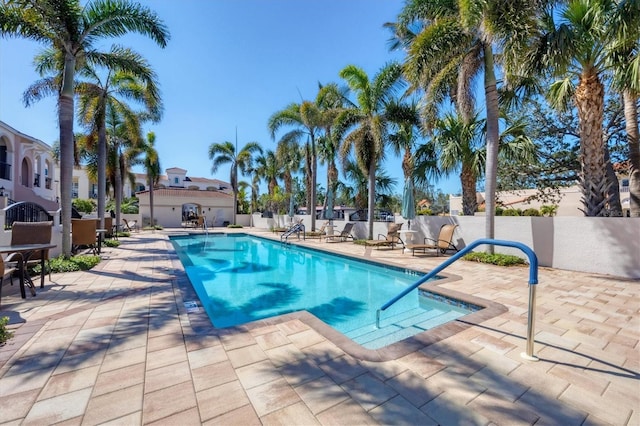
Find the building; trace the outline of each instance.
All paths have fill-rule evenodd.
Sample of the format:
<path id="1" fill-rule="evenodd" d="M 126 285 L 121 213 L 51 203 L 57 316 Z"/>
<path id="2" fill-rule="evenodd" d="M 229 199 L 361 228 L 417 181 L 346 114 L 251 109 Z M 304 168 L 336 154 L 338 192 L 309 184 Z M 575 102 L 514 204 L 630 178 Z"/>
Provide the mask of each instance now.
<path id="1" fill-rule="evenodd" d="M 531 208 L 540 209 L 542 205 L 552 203 L 544 203 L 530 198 L 538 194 L 538 190 L 534 189 L 526 189 L 528 190 L 507 191 L 498 193 L 496 197 L 498 200 L 498 206 L 507 209 L 518 209 L 525 210 Z M 569 187 L 560 188 L 560 200 L 557 204 L 556 216 L 584 216 L 582 200 L 583 196 L 579 186 L 571 186 Z M 623 213 L 623 216 L 628 216 L 630 207 L 629 184 L 629 178 L 622 178 L 619 180 L 620 188 L 620 195 Z M 462 197 L 458 196 L 450 195 L 450 215 L 462 215 Z M 484 207 L 484 193 L 477 193 L 478 207 Z"/>
<path id="2" fill-rule="evenodd" d="M 154 222 L 164 227 L 192 226 L 192 217 L 203 216 L 208 227 L 221 226 L 231 223 L 233 219 L 233 194 L 230 183 L 214 179 L 187 176 L 187 170 L 176 167 L 166 169 L 166 174 L 160 177 L 159 182 L 153 191 L 154 209 Z M 145 174 L 136 174 L 136 196 L 139 200 L 140 217 L 144 227 L 150 225 L 150 195 Z"/>
<path id="3" fill-rule="evenodd" d="M 49 211 L 58 211 L 57 195 L 59 191 L 59 181 L 55 166 L 55 161 L 51 147 L 45 143 L 18 131 L 0 120 L 0 194 L 14 201 L 29 201 L 39 204 Z"/>

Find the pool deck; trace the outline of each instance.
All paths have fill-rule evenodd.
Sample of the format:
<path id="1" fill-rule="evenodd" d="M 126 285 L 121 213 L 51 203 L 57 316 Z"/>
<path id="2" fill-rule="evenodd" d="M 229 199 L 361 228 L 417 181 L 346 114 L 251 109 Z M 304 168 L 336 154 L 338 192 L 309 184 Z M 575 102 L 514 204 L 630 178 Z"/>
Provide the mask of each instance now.
<path id="1" fill-rule="evenodd" d="M 367 359 L 302 314 L 230 329 L 216 329 L 201 318 L 203 313 L 188 313 L 184 303 L 192 298 L 189 282 L 167 238 L 168 232 L 139 232 L 121 240 L 121 247 L 103 249 L 103 261 L 91 271 L 55 274 L 35 296 L 21 300 L 17 285 L 2 287 L 0 316 L 9 316 L 16 336 L 0 349 L 0 424 L 115 424 L 220 425 L 402 424 L 417 425 L 488 424 L 640 425 L 640 281 L 540 267 L 535 328 L 535 352 L 540 361 L 527 361 L 520 356 L 525 350 L 528 297 L 528 268 L 509 268 L 459 261 L 446 270 L 460 278 L 439 285 L 444 289 L 491 301 L 505 308 L 490 318 L 461 323 L 457 333 L 426 339 L 418 349 L 404 349 L 379 361 Z M 426 271 L 441 263 L 444 257 L 404 255 L 401 250 L 367 248 L 351 243 L 326 243 L 314 239 L 301 244 Z M 250 231 L 272 238 L 270 232 Z"/>

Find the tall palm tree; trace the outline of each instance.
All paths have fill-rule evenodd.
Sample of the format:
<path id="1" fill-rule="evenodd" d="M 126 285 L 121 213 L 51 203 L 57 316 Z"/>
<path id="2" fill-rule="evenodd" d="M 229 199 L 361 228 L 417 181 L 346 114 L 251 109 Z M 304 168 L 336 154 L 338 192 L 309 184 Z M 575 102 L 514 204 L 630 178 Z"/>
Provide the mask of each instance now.
<path id="1" fill-rule="evenodd" d="M 108 107 L 106 121 L 108 153 L 107 157 L 108 169 L 112 171 L 113 175 L 112 183 L 113 182 L 116 216 L 115 220 L 117 225 L 121 223 L 121 209 L 123 194 L 123 178 L 128 175 L 130 176 L 130 169 L 145 142 L 142 133 L 142 124 L 147 116 L 133 113 L 129 110 L 122 110 Z"/>
<path id="2" fill-rule="evenodd" d="M 541 20 L 542 26 L 539 33 L 533 42 L 522 71 L 523 74 L 537 72 L 557 79 L 549 88 L 548 98 L 553 106 L 559 109 L 567 109 L 571 100 L 577 109 L 579 119 L 580 153 L 581 168 L 580 179 L 583 195 L 584 212 L 586 216 L 608 216 L 607 195 L 609 184 L 606 174 L 605 142 L 603 138 L 603 126 L 605 87 L 603 80 L 608 72 L 607 48 L 610 18 L 615 10 L 615 2 L 608 0 L 569 0 L 558 12 L 552 9 L 548 10 Z"/>
<path id="3" fill-rule="evenodd" d="M 243 171 L 248 169 L 253 159 L 252 157 L 254 153 L 262 154 L 262 149 L 257 142 L 249 142 L 243 148 L 238 151 L 235 145 L 232 142 L 226 141 L 222 143 L 213 143 L 208 147 L 209 159 L 213 161 L 211 172 L 215 173 L 221 165 L 230 164 L 230 182 L 234 196 L 233 220 L 233 224 L 236 224 L 238 183 L 238 171 L 239 167 Z"/>
<path id="4" fill-rule="evenodd" d="M 159 121 L 162 111 L 162 105 L 156 76 L 144 58 L 129 49 L 123 49 L 115 45 L 110 52 L 119 62 L 106 69 L 106 75 L 101 76 L 98 70 L 88 64 L 78 71 L 79 81 L 76 86 L 76 90 L 79 95 L 79 101 L 78 105 L 80 121 L 91 128 L 91 135 L 97 138 L 98 164 L 98 213 L 101 223 L 104 219 L 104 209 L 106 193 L 106 174 L 107 152 L 106 117 L 109 109 L 115 109 L 123 115 L 135 114 L 128 102 L 133 102 L 145 107 L 144 113 L 146 117 L 155 122 Z"/>
<path id="5" fill-rule="evenodd" d="M 281 139 L 277 145 L 276 152 L 277 158 L 282 166 L 283 172 L 284 191 L 289 198 L 294 196 L 293 191 L 293 175 L 299 172 L 303 154 L 299 146 L 296 141 L 289 139 Z"/>
<path id="6" fill-rule="evenodd" d="M 283 127 L 291 127 L 292 129 L 282 136 L 281 140 L 293 140 L 299 142 L 305 135 L 308 139 L 307 156 L 309 181 L 309 188 L 306 189 L 309 194 L 310 203 L 307 207 L 311 215 L 311 230 L 315 230 L 315 225 L 316 219 L 315 215 L 317 172 L 317 140 L 321 133 L 322 129 L 322 115 L 316 103 L 309 101 L 303 101 L 301 104 L 293 103 L 282 110 L 276 112 L 268 119 L 268 128 L 271 134 L 272 139 L 275 139 L 276 132 Z"/>
<path id="7" fill-rule="evenodd" d="M 74 86 L 74 79 L 77 62 L 85 58 L 98 62 L 102 58 L 109 60 L 94 47 L 101 38 L 122 36 L 128 32 L 136 32 L 148 36 L 163 48 L 169 39 L 168 30 L 154 12 L 147 8 L 127 0 L 114 1 L 108 0 L 91 0 L 82 7 L 79 0 L 17 0 L 0 4 L 0 35 L 5 36 L 13 36 L 27 38 L 60 50 L 64 55 L 64 66 L 63 79 L 58 98 L 58 112 L 60 132 L 60 176 L 62 219 L 62 254 L 67 257 L 71 255 L 71 199 L 73 156 Z"/>
<path id="8" fill-rule="evenodd" d="M 637 0 L 617 1 L 616 9 L 612 15 L 608 25 L 612 41 L 610 46 L 608 46 L 609 58 L 612 64 L 614 73 L 614 85 L 622 94 L 624 106 L 625 124 L 629 149 L 630 177 L 629 187 L 630 191 L 630 217 L 640 217 L 640 132 L 638 122 L 638 100 L 640 93 L 640 2 Z"/>
<path id="9" fill-rule="evenodd" d="M 141 148 L 140 146 L 141 153 L 144 157 L 140 161 L 144 167 L 147 177 L 147 181 L 149 188 L 150 218 L 150 226 L 155 230 L 154 211 L 154 188 L 158 185 L 161 175 L 161 167 L 158 153 L 155 147 L 156 136 L 154 132 L 147 133 L 146 142 Z"/>
<path id="10" fill-rule="evenodd" d="M 262 154 L 258 155 L 255 159 L 255 164 L 254 168 L 255 172 L 255 176 L 260 176 L 267 184 L 268 194 L 269 198 L 273 197 L 278 186 L 278 179 L 282 174 L 282 169 L 275 153 L 271 150 L 267 150 Z M 273 211 L 273 202 L 267 208 L 271 211 Z"/>
<path id="11" fill-rule="evenodd" d="M 336 136 L 334 130 L 337 124 L 336 120 L 344 107 L 348 102 L 347 95 L 347 89 L 338 87 L 337 83 L 331 83 L 320 87 L 316 100 L 318 106 L 322 115 L 321 122 L 322 120 L 323 133 L 318 142 L 318 150 L 320 161 L 327 163 L 327 193 L 332 195 L 335 199 L 338 184 L 339 172 L 335 162 L 340 150 L 340 140 Z M 330 201 L 325 196 L 324 207 Z"/>
<path id="12" fill-rule="evenodd" d="M 341 155 L 344 160 L 353 149 L 355 158 L 359 166 L 368 179 L 368 238 L 373 239 L 373 225 L 374 219 L 376 168 L 384 157 L 390 119 L 387 113 L 387 107 L 394 97 L 395 91 L 399 87 L 402 70 L 401 66 L 395 62 L 385 65 L 371 80 L 364 70 L 354 65 L 349 65 L 340 71 L 340 77 L 346 80 L 347 84 L 355 97 L 355 103 L 343 110 L 338 118 L 340 131 L 336 135 L 343 140 Z"/>
<path id="13" fill-rule="evenodd" d="M 399 16 L 396 31 L 405 29 L 418 22 L 416 36 L 405 32 L 405 44 L 409 45 L 405 73 L 414 88 L 425 89 L 425 108 L 423 115 L 427 128 L 437 121 L 437 108 L 448 98 L 455 102 L 457 112 L 467 124 L 471 121 L 475 110 L 473 94 L 473 82 L 482 71 L 484 77 L 486 121 L 486 137 L 487 157 L 485 183 L 487 212 L 484 232 L 489 239 L 494 237 L 495 191 L 496 187 L 499 137 L 499 113 L 495 57 L 494 48 L 498 47 L 508 63 L 515 51 L 519 51 L 525 39 L 533 30 L 538 8 L 546 2 L 537 0 L 516 0 L 508 2 L 494 0 L 444 1 L 410 0 Z M 493 247 L 488 246 L 487 250 L 492 253 Z"/>

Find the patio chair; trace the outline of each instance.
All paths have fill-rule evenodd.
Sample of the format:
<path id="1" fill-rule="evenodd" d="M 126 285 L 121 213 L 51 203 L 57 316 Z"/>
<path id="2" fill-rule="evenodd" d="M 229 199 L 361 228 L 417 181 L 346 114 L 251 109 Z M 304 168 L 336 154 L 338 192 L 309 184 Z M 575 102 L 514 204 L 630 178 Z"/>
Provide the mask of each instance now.
<path id="1" fill-rule="evenodd" d="M 136 220 L 128 221 L 127 219 L 123 218 L 122 220 L 125 226 L 125 229 L 130 232 L 138 231 L 138 227 L 137 222 Z"/>
<path id="2" fill-rule="evenodd" d="M 409 244 L 405 247 L 412 250 L 412 255 L 415 255 L 415 250 L 421 250 L 424 254 L 428 250 L 435 250 L 437 256 L 440 253 L 445 254 L 447 250 L 452 250 L 459 251 L 453 243 L 453 235 L 458 225 L 450 224 L 444 224 L 440 229 L 437 241 L 430 238 L 425 238 L 423 244 Z"/>
<path id="3" fill-rule="evenodd" d="M 322 224 L 322 226 L 316 231 L 309 231 L 304 234 L 305 238 L 317 238 L 322 239 L 325 235 L 325 228 L 329 225 L 329 221 Z"/>
<path id="4" fill-rule="evenodd" d="M 343 242 L 350 238 L 354 241 L 354 237 L 351 234 L 354 224 L 353 222 L 348 222 L 340 232 L 339 234 L 335 234 L 332 236 L 327 236 L 326 241 L 332 240 L 338 240 L 342 242 Z"/>
<path id="5" fill-rule="evenodd" d="M 391 247 L 391 250 L 395 248 L 396 244 L 401 244 L 404 248 L 404 243 L 400 237 L 399 232 L 403 224 L 401 223 L 392 223 L 388 229 L 387 235 L 378 234 L 378 240 L 367 240 L 363 243 L 367 246 L 374 246 L 379 249 L 381 247 Z"/>
<path id="6" fill-rule="evenodd" d="M 11 284 L 13 285 L 12 279 L 13 273 L 17 271 L 16 267 L 10 266 L 6 269 L 4 261 L 1 255 L 0 257 L 0 303 L 1 305 L 1 301 L 2 287 L 4 283 L 4 278 L 7 277 L 11 280 Z"/>
<path id="7" fill-rule="evenodd" d="M 72 219 L 72 252 L 75 254 L 81 247 L 85 247 L 91 250 L 95 256 L 98 250 L 97 242 L 96 221 L 93 220 Z"/>
<path id="8" fill-rule="evenodd" d="M 42 244 L 46 244 L 51 243 L 52 229 L 52 221 L 44 222 L 13 222 L 11 230 L 11 245 Z M 38 264 L 44 258 L 47 264 L 49 271 L 49 278 L 51 282 L 51 270 L 49 258 L 49 250 L 44 250 L 44 252 L 38 251 L 33 252 L 29 257 L 26 266 L 33 264 Z M 5 262 L 16 268 L 18 261 L 18 256 L 22 259 L 22 254 L 18 253 L 10 253 L 5 260 Z"/>

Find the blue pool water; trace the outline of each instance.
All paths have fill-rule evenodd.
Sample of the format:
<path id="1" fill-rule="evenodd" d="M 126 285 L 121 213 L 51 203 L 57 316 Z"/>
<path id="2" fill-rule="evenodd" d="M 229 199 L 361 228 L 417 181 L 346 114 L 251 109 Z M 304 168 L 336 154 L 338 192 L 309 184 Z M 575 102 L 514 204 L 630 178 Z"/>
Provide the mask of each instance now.
<path id="1" fill-rule="evenodd" d="M 382 314 L 381 329 L 375 328 L 375 312 L 379 307 L 419 278 L 416 272 L 351 259 L 343 256 L 327 254 L 320 251 L 288 246 L 269 240 L 243 234 L 213 234 L 171 238 L 172 242 L 189 278 L 214 326 L 222 328 L 305 309 L 323 321 L 367 348 L 374 349 L 398 341 L 473 311 L 418 295 L 417 289 L 402 299 Z"/>

